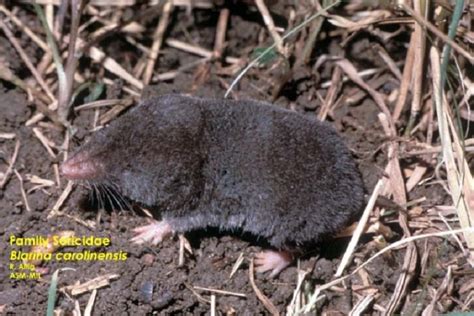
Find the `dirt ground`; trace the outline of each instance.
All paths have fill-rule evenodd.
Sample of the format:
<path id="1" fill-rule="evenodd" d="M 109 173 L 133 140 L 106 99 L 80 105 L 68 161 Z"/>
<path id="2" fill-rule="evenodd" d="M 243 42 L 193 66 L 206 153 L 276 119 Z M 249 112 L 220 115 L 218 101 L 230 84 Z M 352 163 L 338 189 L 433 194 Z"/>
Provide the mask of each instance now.
<path id="1" fill-rule="evenodd" d="M 60 288 L 108 274 L 116 274 L 107 286 L 98 288 L 92 315 L 143 315 L 150 314 L 183 315 L 210 314 L 211 292 L 196 287 L 210 288 L 243 294 L 240 296 L 216 293 L 216 312 L 221 315 L 262 315 L 270 313 L 257 296 L 249 280 L 250 258 L 261 249 L 257 241 L 250 238 L 210 231 L 194 232 L 185 236 L 192 246 L 192 253 L 184 252 L 184 263 L 179 265 L 179 237 L 167 240 L 157 247 L 132 245 L 129 240 L 133 235 L 132 229 L 147 222 L 143 212 L 126 210 L 99 210 L 86 187 L 77 183 L 56 215 L 48 217 L 67 183 L 66 179 L 57 179 L 55 169 L 65 156 L 60 147 L 64 142 L 64 131 L 54 127 L 47 118 L 26 127 L 25 123 L 36 113 L 35 100 L 9 82 L 0 81 L 0 133 L 14 133 L 14 138 L 0 138 L 0 171 L 5 174 L 17 141 L 19 149 L 13 172 L 0 193 L 1 276 L 0 287 L 0 306 L 3 313 L 14 315 L 37 315 L 45 313 L 52 273 L 58 269 L 73 268 L 59 272 L 58 295 L 54 306 L 66 315 L 72 315 L 76 298 L 82 311 L 90 298 L 90 292 L 72 297 Z M 473 290 L 464 284 L 472 283 L 472 272 L 455 239 L 428 238 L 416 242 L 417 261 L 409 280 L 408 289 L 396 310 L 412 315 L 421 313 L 434 299 L 433 290 L 442 286 L 448 264 L 453 273 L 448 294 L 435 301 L 434 313 L 474 310 L 474 299 L 468 300 Z M 378 117 L 380 110 L 371 98 L 349 80 L 341 89 L 342 100 L 329 112 L 328 119 L 341 134 L 352 151 L 364 180 L 366 192 L 369 196 L 378 180 L 383 177 L 388 158 L 388 141 Z M 74 231 L 76 236 L 111 237 L 112 244 L 108 247 L 68 247 L 57 250 L 80 252 L 84 250 L 128 253 L 126 261 L 45 262 L 37 266 L 46 270 L 39 280 L 11 280 L 8 266 L 11 247 L 8 243 L 9 236 L 46 236 L 66 230 Z M 378 257 L 355 275 L 325 291 L 311 314 L 347 315 L 361 299 L 370 294 L 374 297 L 366 314 L 382 314 L 397 289 L 397 283 L 403 269 L 407 249 L 406 245 Z M 277 278 L 269 279 L 264 275 L 255 273 L 256 285 L 283 315 L 290 303 L 297 284 L 299 270 L 308 271 L 302 289 L 308 299 L 316 285 L 331 282 L 350 240 L 349 236 L 330 239 L 320 245 L 295 264 L 283 271 Z M 376 88 L 388 98 L 399 86 L 399 82 L 387 69 L 377 50 L 380 44 L 394 60 L 404 60 L 408 37 L 403 31 L 385 43 L 369 32 L 361 31 L 343 43 L 339 37 L 329 35 L 335 28 L 327 22 L 323 23 L 324 35 L 311 55 L 314 61 L 323 56 L 344 56 L 360 69 L 381 69 L 379 74 L 388 77 Z M 302 66 L 293 72 L 273 102 L 277 106 L 314 116 L 318 114 L 327 91 L 323 83 L 331 80 L 335 64 L 330 59 L 317 67 L 312 64 Z M 177 92 L 208 97 L 222 97 L 234 76 L 222 74 L 225 70 L 219 61 L 200 64 L 180 72 L 175 78 L 146 87 L 141 94 L 142 99 L 168 92 Z M 265 33 L 265 26 L 255 7 L 234 3 L 230 8 L 230 23 L 227 31 L 226 56 L 249 56 L 255 47 L 263 47 L 272 41 Z M 175 10 L 167 30 L 167 37 L 185 41 L 212 50 L 219 10 L 195 10 L 190 14 L 181 8 Z M 428 232 L 438 230 L 425 218 L 432 218 L 434 205 L 451 205 L 451 201 L 439 182 L 429 180 L 434 174 L 434 168 L 429 165 L 425 180 L 408 192 L 408 201 L 421 201 L 408 208 L 407 217 L 411 232 Z M 346 273 L 352 271 L 383 247 L 400 239 L 404 233 L 399 224 L 399 210 L 392 205 L 377 208 L 370 219 L 386 228 L 364 234 Z M 244 76 L 233 92 L 232 97 L 272 101 L 272 93 L 285 61 L 278 58 L 252 70 Z M 76 111 L 70 120 L 77 131 L 70 141 L 70 151 L 84 143 L 93 132 L 94 122 L 110 108 Z M 126 41 L 122 33 L 100 41 L 100 47 L 125 67 L 131 67 L 139 52 Z M 162 49 L 156 73 L 164 73 L 199 60 L 195 55 L 165 45 Z M 113 85 L 108 85 L 101 98 L 120 98 L 127 95 L 120 87 L 125 83 L 85 57 L 78 68 L 89 68 L 99 81 L 104 76 L 115 80 Z M 0 54 L 17 76 L 26 77 L 30 74 L 9 41 L 0 32 Z M 285 27 L 292 1 L 283 1 L 271 7 L 277 23 Z M 36 63 L 40 58 L 36 45 L 18 31 L 16 35 L 28 50 Z M 35 134 L 35 130 L 44 133 L 57 147 L 51 156 Z M 21 19 L 29 18 L 29 27 L 40 29 L 33 11 L 20 9 Z M 403 170 L 409 170 L 420 157 L 410 156 L 400 160 Z M 406 107 L 396 128 L 406 127 L 409 111 Z M 241 255 L 245 259 L 230 278 L 233 267 Z M 448 212 L 448 219 L 456 227 L 455 214 Z M 33 177 L 50 180 L 38 186 Z M 393 112 L 394 102 L 388 102 L 389 108 Z M 392 26 L 387 26 L 384 31 L 393 32 Z M 156 24 L 157 17 L 146 22 Z M 144 34 L 151 37 L 152 29 Z"/>

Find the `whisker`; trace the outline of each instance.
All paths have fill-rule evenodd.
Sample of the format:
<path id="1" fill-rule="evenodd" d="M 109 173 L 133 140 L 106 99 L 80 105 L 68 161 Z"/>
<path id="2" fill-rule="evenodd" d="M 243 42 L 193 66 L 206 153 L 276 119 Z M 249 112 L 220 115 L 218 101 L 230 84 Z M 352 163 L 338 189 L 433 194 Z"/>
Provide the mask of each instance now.
<path id="1" fill-rule="evenodd" d="M 133 208 L 127 199 L 121 194 L 117 184 L 111 181 L 109 181 L 110 188 L 114 191 L 117 196 L 125 205 L 127 210 L 133 210 Z"/>
<path id="2" fill-rule="evenodd" d="M 99 209 L 105 209 L 105 204 L 103 200 L 102 193 L 101 189 L 99 188 L 101 187 L 96 184 L 94 184 L 94 188 L 97 194 L 98 201 L 99 207 Z"/>
<path id="3" fill-rule="evenodd" d="M 132 206 L 131 205 L 128 201 L 120 192 L 113 188 L 112 189 L 113 191 L 116 196 L 119 200 L 120 201 L 124 204 L 124 206 L 123 210 L 132 210 Z"/>
<path id="4" fill-rule="evenodd" d="M 121 194 L 120 186 L 115 182 L 114 181 L 112 176 L 108 176 L 106 181 L 104 185 L 108 186 L 114 197 L 121 201 L 122 203 L 121 203 L 116 200 L 119 205 L 122 209 L 123 210 L 128 210 L 132 211 L 134 209 L 133 208 L 129 200 Z M 125 207 L 121 206 L 123 202 L 123 204 Z"/>
<path id="5" fill-rule="evenodd" d="M 119 210 L 123 210 L 123 207 L 117 199 L 116 196 L 113 191 L 108 185 L 104 184 L 103 187 L 105 191 L 106 189 L 107 194 L 109 197 L 109 201 L 112 199 L 117 205 L 117 209 Z M 112 202 L 111 204 L 112 208 L 114 208 L 114 204 Z"/>
<path id="6" fill-rule="evenodd" d="M 115 206 L 113 202 L 109 191 L 107 186 L 103 184 L 100 185 L 101 190 L 103 190 L 105 197 L 106 197 L 109 204 L 113 211 L 114 209 L 115 211 Z"/>
<path id="7" fill-rule="evenodd" d="M 88 198 L 89 204 L 90 202 L 92 206 L 95 201 L 96 197 L 96 193 L 93 187 L 89 181 L 87 180 L 86 180 L 81 184 L 85 187 L 86 187 L 89 193 L 87 196 Z"/>
<path id="8" fill-rule="evenodd" d="M 115 187 L 111 181 L 109 181 L 107 185 L 111 193 L 117 201 L 117 202 L 123 210 L 125 210 L 129 209 L 129 206 L 125 199 L 123 198 L 121 194 L 118 190 L 116 186 Z"/>

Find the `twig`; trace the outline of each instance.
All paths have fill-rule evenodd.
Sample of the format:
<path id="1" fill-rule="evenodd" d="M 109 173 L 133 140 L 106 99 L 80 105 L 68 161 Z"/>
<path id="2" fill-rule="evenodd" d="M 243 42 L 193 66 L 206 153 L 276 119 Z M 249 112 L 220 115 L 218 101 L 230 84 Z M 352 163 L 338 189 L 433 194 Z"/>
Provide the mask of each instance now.
<path id="1" fill-rule="evenodd" d="M 13 167 L 17 159 L 20 146 L 20 141 L 17 139 L 15 144 L 14 151 L 11 158 L 9 162 L 9 165 L 0 184 L 0 189 L 3 189 L 9 178 L 13 170 Z"/>
<path id="2" fill-rule="evenodd" d="M 223 56 L 222 55 L 224 47 L 225 37 L 230 13 L 229 9 L 225 8 L 220 11 L 218 23 L 217 24 L 215 40 L 213 53 L 213 57 L 219 59 Z"/>
<path id="3" fill-rule="evenodd" d="M 59 93 L 58 103 L 58 110 L 59 118 L 65 126 L 69 126 L 67 123 L 61 115 L 61 106 L 62 106 L 59 102 L 62 98 L 61 93 L 66 90 L 67 84 L 67 80 L 66 76 L 62 62 L 59 50 L 57 46 L 53 35 L 49 27 L 43 12 L 40 6 L 36 3 L 33 3 L 36 13 L 40 20 L 46 33 L 48 46 L 49 46 L 51 51 L 56 68 L 57 75 L 58 79 L 58 89 Z"/>
<path id="4" fill-rule="evenodd" d="M 71 192 L 73 187 L 73 182 L 69 180 L 66 186 L 66 187 L 58 199 L 50 212 L 47 217 L 48 219 L 59 214 L 59 209 L 67 198 Z"/>
<path id="5" fill-rule="evenodd" d="M 379 180 L 376 185 L 371 196 L 363 213 L 352 236 L 351 240 L 344 254 L 340 264 L 334 277 L 340 277 L 352 256 L 352 255 L 363 232 L 367 222 L 370 214 L 374 208 L 377 198 L 382 191 L 383 187 L 383 181 Z"/>
<path id="6" fill-rule="evenodd" d="M 414 43 L 415 48 L 414 53 L 414 59 L 412 80 L 413 88 L 413 99 L 412 99 L 410 116 L 405 132 L 406 136 L 410 135 L 412 129 L 418 117 L 422 104 L 422 93 L 424 85 L 424 74 L 425 64 L 424 62 L 426 54 L 426 33 L 420 24 L 416 23 L 414 33 Z M 415 1 L 414 6 L 417 13 L 423 12 L 424 16 L 428 15 L 429 1 Z"/>
<path id="7" fill-rule="evenodd" d="M 441 86 L 442 81 L 440 72 L 439 55 L 436 49 L 432 48 L 430 52 L 430 56 L 433 81 L 433 92 L 438 120 L 437 119 L 443 152 L 443 160 L 446 168 L 449 191 L 457 212 L 461 227 L 471 227 L 474 220 L 474 210 L 470 207 L 473 203 L 474 198 L 473 179 L 460 147 L 457 132 L 451 124 L 447 101 Z M 465 233 L 464 235 L 469 249 L 473 249 L 474 249 L 474 233 Z M 471 250 L 469 261 L 474 266 L 474 251 Z M 455 156 L 454 149 L 456 149 L 457 158 Z M 456 165 L 456 158 L 459 164 Z M 449 129 L 451 126 L 451 134 Z"/>
<path id="8" fill-rule="evenodd" d="M 438 30 L 434 25 L 427 21 L 421 16 L 412 9 L 406 5 L 402 3 L 402 8 L 409 14 L 419 23 L 421 24 L 437 36 L 446 43 L 449 43 L 452 47 L 454 49 L 459 53 L 465 57 L 472 64 L 474 64 L 474 56 L 467 51 L 454 41 L 445 34 Z"/>
<path id="9" fill-rule="evenodd" d="M 166 39 L 166 44 L 171 47 L 182 50 L 186 52 L 194 54 L 199 56 L 208 58 L 212 58 L 213 54 L 213 52 L 204 48 L 194 45 L 189 44 L 179 40 L 173 39 L 168 39 L 167 41 Z M 225 59 L 226 63 L 233 64 L 235 64 L 240 63 L 241 59 L 233 57 L 226 57 Z"/>
<path id="10" fill-rule="evenodd" d="M 90 296 L 85 309 L 84 312 L 84 316 L 88 316 L 92 315 L 92 309 L 94 305 L 95 300 L 97 293 L 97 289 L 94 289 L 91 294 L 91 296 Z"/>
<path id="11" fill-rule="evenodd" d="M 415 57 L 415 46 L 416 38 L 414 34 L 412 33 L 406 57 L 403 73 L 402 79 L 400 85 L 399 94 L 392 117 L 394 122 L 397 122 L 399 118 L 406 103 L 408 92 L 411 86 L 411 82 L 413 74 L 413 65 Z"/>
<path id="12" fill-rule="evenodd" d="M 0 139 L 6 139 L 10 140 L 15 138 L 16 136 L 16 134 L 14 133 L 1 133 L 0 131 Z"/>
<path id="13" fill-rule="evenodd" d="M 36 128 L 33 128 L 34 135 L 39 139 L 41 143 L 45 148 L 50 156 L 54 159 L 56 158 L 56 155 L 51 148 L 51 141 L 48 139 L 46 137 L 41 131 L 40 129 L 35 127 Z"/>
<path id="14" fill-rule="evenodd" d="M 247 296 L 246 294 L 242 293 L 233 292 L 222 290 L 197 286 L 192 286 L 197 290 L 207 291 L 209 292 L 216 293 L 224 295 L 234 296 L 239 297 L 246 298 Z"/>
<path id="15" fill-rule="evenodd" d="M 152 45 L 143 77 L 143 84 L 148 85 L 152 77 L 154 68 L 163 40 L 163 36 L 167 26 L 169 22 L 169 18 L 173 7 L 173 1 L 168 0 L 163 8 L 162 14 L 155 32 L 153 38 L 154 36 L 154 41 Z"/>
<path id="16" fill-rule="evenodd" d="M 0 11 L 4 13 L 13 23 L 15 23 L 20 30 L 30 37 L 32 41 L 36 43 L 43 51 L 48 52 L 49 48 L 47 44 L 41 39 L 27 26 L 10 11 L 2 5 L 0 5 Z"/>
<path id="17" fill-rule="evenodd" d="M 378 92 L 365 83 L 359 75 L 355 67 L 347 59 L 343 59 L 336 62 L 337 65 L 342 68 L 351 80 L 362 88 L 369 93 L 372 98 L 389 120 L 389 124 L 390 132 L 391 136 L 395 136 L 396 132 L 394 124 L 391 118 L 391 114 L 382 97 L 379 92 Z"/>
<path id="18" fill-rule="evenodd" d="M 78 112 L 82 110 L 86 110 L 100 108 L 108 106 L 115 105 L 121 102 L 121 99 L 110 99 L 106 100 L 102 100 L 94 101 L 84 104 L 75 107 L 73 111 Z"/>
<path id="19" fill-rule="evenodd" d="M 274 43 L 266 49 L 256 58 L 249 63 L 239 74 L 232 82 L 226 92 L 223 98 L 227 98 L 231 91 L 234 87 L 240 80 L 244 76 L 247 71 L 255 65 L 275 47 L 277 43 Z M 298 25 L 294 28 L 285 34 L 282 38 L 282 41 L 289 37 L 296 33 L 305 26 L 319 16 L 326 14 L 328 10 L 337 5 L 341 2 L 339 0 L 324 8 L 317 13 L 312 16 Z"/>
<path id="20" fill-rule="evenodd" d="M 300 64 L 308 64 L 310 60 L 313 51 L 316 46 L 315 44 L 318 36 L 320 33 L 322 25 L 325 20 L 325 16 L 320 16 L 314 20 L 310 27 L 308 38 L 305 41 L 305 45 L 303 49 L 303 51 L 299 57 L 298 62 Z M 318 1 L 318 6 L 320 6 L 319 3 Z"/>
<path id="21" fill-rule="evenodd" d="M 254 262 L 252 258 L 251 260 L 249 270 L 249 277 L 251 285 L 257 297 L 262 303 L 269 312 L 274 316 L 279 315 L 279 311 L 278 310 L 273 303 L 269 300 L 267 296 L 261 292 L 259 288 L 256 286 L 254 276 Z"/>
<path id="22" fill-rule="evenodd" d="M 342 75 L 342 71 L 340 67 L 335 67 L 332 74 L 331 80 L 332 84 L 330 86 L 328 90 L 325 98 L 317 117 L 321 120 L 325 120 L 327 116 L 333 107 L 336 100 L 337 95 L 340 90 L 342 86 L 343 80 L 341 80 Z"/>
<path id="23" fill-rule="evenodd" d="M 144 86 L 142 82 L 134 77 L 128 72 L 117 62 L 113 58 L 107 57 L 105 53 L 96 47 L 92 46 L 88 52 L 89 57 L 93 59 L 96 63 L 101 63 L 104 68 L 141 90 L 142 90 Z M 84 41 L 78 39 L 79 45 L 85 45 Z"/>
<path id="24" fill-rule="evenodd" d="M 78 30 L 83 7 L 83 0 L 71 0 L 71 21 L 68 51 L 68 54 L 65 69 L 65 81 L 64 86 L 59 85 L 58 108 L 58 113 L 61 120 L 66 121 L 70 110 L 72 93 L 74 81 L 74 75 L 78 62 L 79 54 L 76 50 L 76 46 L 78 39 Z"/>
<path id="25" fill-rule="evenodd" d="M 25 52 L 21 46 L 18 42 L 13 34 L 6 24 L 0 19 L 0 26 L 9 40 L 15 48 L 19 54 L 21 58 L 32 74 L 35 78 L 38 83 L 45 92 L 52 102 L 56 100 L 53 94 L 46 83 L 33 65 L 30 59 Z"/>
<path id="26" fill-rule="evenodd" d="M 365 311 L 370 304 L 372 303 L 375 298 L 375 296 L 374 294 L 370 294 L 366 296 L 355 305 L 349 314 L 349 316 L 358 316 L 363 315 L 366 313 Z"/>
<path id="27" fill-rule="evenodd" d="M 230 280 L 237 271 L 243 262 L 245 257 L 244 256 L 244 255 L 242 251 L 239 255 L 239 256 L 234 264 L 231 272 L 229 276 L 229 278 Z"/>
<path id="28" fill-rule="evenodd" d="M 272 17 L 271 16 L 269 11 L 263 0 L 255 0 L 255 3 L 263 18 L 265 24 L 274 40 L 276 47 L 280 54 L 284 56 L 285 55 L 285 51 L 283 45 L 283 41 L 281 37 L 278 33 L 275 28 L 275 25 Z"/>
<path id="29" fill-rule="evenodd" d="M 352 273 L 347 275 L 331 281 L 323 285 L 317 287 L 316 291 L 314 292 L 307 305 L 302 308 L 305 312 L 309 312 L 312 308 L 316 302 L 320 292 L 329 288 L 351 277 L 357 273 L 371 262 L 381 255 L 389 251 L 411 242 L 432 237 L 443 237 L 456 234 L 474 233 L 474 227 L 469 227 L 467 228 L 458 229 L 450 231 L 444 231 L 436 233 L 423 234 L 409 237 L 403 239 L 391 244 L 379 251 L 363 263 L 356 268 L 354 270 Z"/>
<path id="30" fill-rule="evenodd" d="M 14 172 L 20 183 L 20 189 L 21 193 L 24 203 L 25 207 L 28 212 L 31 212 L 31 209 L 29 205 L 26 193 L 24 186 L 24 182 L 23 179 L 20 174 L 16 169 L 13 169 Z"/>
<path id="31" fill-rule="evenodd" d="M 215 295 L 211 295 L 211 308 L 210 315 L 212 316 L 216 316 L 216 297 Z"/>

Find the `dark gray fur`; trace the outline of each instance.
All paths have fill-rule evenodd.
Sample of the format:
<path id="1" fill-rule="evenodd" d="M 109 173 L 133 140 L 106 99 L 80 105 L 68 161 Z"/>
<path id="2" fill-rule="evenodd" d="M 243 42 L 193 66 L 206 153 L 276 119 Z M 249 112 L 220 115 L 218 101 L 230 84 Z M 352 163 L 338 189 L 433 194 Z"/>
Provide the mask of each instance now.
<path id="1" fill-rule="evenodd" d="M 281 109 L 265 103 L 250 100 L 240 101 L 204 99 L 179 95 L 166 95 L 145 101 L 96 134 L 79 151 L 86 151 L 91 158 L 101 162 L 105 168 L 92 181 L 100 184 L 113 185 L 126 197 L 159 210 L 175 231 L 182 232 L 209 227 L 225 229 L 239 229 L 266 238 L 275 248 L 290 250 L 306 244 L 319 241 L 323 236 L 337 232 L 347 224 L 360 209 L 363 203 L 363 186 L 360 175 L 347 147 L 330 125 L 297 113 Z"/>

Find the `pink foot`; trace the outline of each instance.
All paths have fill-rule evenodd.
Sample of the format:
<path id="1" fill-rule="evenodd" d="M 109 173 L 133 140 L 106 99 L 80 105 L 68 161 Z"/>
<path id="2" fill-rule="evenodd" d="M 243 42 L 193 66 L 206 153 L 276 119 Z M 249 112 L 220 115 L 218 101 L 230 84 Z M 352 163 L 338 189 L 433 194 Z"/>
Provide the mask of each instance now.
<path id="1" fill-rule="evenodd" d="M 166 238 L 171 237 L 173 233 L 172 227 L 165 221 L 158 221 L 148 219 L 149 223 L 150 224 L 138 227 L 133 230 L 136 235 L 130 241 L 136 244 L 142 244 L 149 241 L 152 245 L 156 245 L 161 242 Z"/>
<path id="2" fill-rule="evenodd" d="M 269 277 L 272 278 L 279 274 L 282 270 L 286 268 L 293 260 L 293 256 L 290 252 L 286 251 L 279 251 L 268 250 L 257 253 L 254 260 L 257 272 L 261 273 L 272 270 Z"/>

